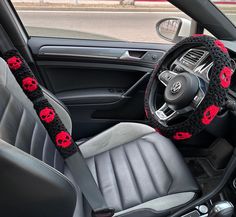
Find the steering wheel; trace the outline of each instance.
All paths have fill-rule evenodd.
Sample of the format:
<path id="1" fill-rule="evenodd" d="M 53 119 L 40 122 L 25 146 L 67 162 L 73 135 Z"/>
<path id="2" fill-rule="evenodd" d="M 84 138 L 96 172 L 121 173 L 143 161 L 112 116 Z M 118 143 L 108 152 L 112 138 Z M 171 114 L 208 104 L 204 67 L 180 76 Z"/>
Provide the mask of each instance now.
<path id="1" fill-rule="evenodd" d="M 188 139 L 202 131 L 205 127 L 211 123 L 221 109 L 225 105 L 227 98 L 227 93 L 233 72 L 228 51 L 222 42 L 212 37 L 204 35 L 193 35 L 193 36 L 186 38 L 171 48 L 161 59 L 151 75 L 145 94 L 145 112 L 151 124 L 157 131 L 165 136 L 175 140 L 183 140 Z M 209 80 L 207 81 L 194 73 L 191 73 L 186 70 L 183 70 L 179 73 L 173 70 L 173 62 L 187 51 L 196 48 L 204 50 L 208 52 L 212 62 L 211 68 L 209 72 Z M 156 100 L 161 98 L 163 100 Z"/>

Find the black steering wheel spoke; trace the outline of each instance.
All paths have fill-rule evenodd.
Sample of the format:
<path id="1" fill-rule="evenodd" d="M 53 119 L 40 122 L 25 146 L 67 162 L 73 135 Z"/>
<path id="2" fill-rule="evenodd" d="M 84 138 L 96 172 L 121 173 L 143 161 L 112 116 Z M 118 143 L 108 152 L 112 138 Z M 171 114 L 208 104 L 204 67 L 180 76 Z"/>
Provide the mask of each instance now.
<path id="1" fill-rule="evenodd" d="M 167 103 L 164 103 L 159 109 L 155 111 L 155 113 L 159 120 L 160 121 L 166 125 L 167 125 L 168 122 L 172 120 L 176 117 L 178 116 L 178 112 L 177 111 L 170 108 Z"/>

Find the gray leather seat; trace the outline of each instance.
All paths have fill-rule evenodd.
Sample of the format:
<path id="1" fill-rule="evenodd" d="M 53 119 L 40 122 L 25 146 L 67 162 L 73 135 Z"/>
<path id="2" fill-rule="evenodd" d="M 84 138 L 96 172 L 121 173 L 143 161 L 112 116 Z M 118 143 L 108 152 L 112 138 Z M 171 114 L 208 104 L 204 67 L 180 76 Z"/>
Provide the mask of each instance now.
<path id="1" fill-rule="evenodd" d="M 120 123 L 86 142 L 81 145 L 81 150 L 96 181 L 103 194 L 108 205 L 116 209 L 116 216 L 162 216 L 190 202 L 196 198 L 199 189 L 196 183 L 185 164 L 181 156 L 172 142 L 154 131 L 155 130 L 148 126 L 134 123 Z M 55 148 L 45 129 L 38 118 L 33 108 L 32 104 L 27 98 L 15 80 L 4 60 L 0 59 L 0 126 L 0 150 L 7 143 L 16 147 L 42 161 L 61 173 L 65 180 L 69 179 L 73 184 L 77 193 L 77 200 L 74 212 L 75 217 L 84 217 L 90 215 L 90 209 L 86 201 L 81 194 L 79 190 L 63 160 Z M 70 132 L 72 127 L 70 118 L 65 108 L 56 100 L 52 94 L 44 90 L 46 94 Z"/>

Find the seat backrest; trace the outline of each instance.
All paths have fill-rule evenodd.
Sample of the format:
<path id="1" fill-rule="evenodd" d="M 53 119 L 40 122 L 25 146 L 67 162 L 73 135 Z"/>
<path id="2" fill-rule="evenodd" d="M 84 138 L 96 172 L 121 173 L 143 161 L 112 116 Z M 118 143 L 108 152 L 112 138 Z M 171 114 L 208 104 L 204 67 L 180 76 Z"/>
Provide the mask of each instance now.
<path id="1" fill-rule="evenodd" d="M 47 132 L 35 112 L 32 104 L 21 89 L 4 60 L 0 58 L 0 161 L 1 183 L 0 190 L 1 194 L 0 201 L 1 205 L 0 210 L 0 215 L 7 216 L 41 217 L 54 216 L 63 216 L 63 214 L 67 217 L 73 215 L 76 202 L 76 193 L 75 186 L 61 173 L 64 173 L 64 161 L 56 149 Z M 65 109 L 57 103 L 53 101 L 53 96 L 44 90 L 44 94 L 50 101 L 60 116 L 68 130 L 71 131 L 71 120 Z M 25 207 L 26 203 L 29 207 Z"/>
<path id="2" fill-rule="evenodd" d="M 39 159 L 63 173 L 64 171 L 64 162 L 57 150 L 55 148 L 46 130 L 39 119 L 34 109 L 32 104 L 19 86 L 4 60 L 0 59 L 0 130 L 0 138 L 10 144 L 13 145 Z M 69 116 L 64 108 L 54 100 L 52 95 L 44 89 L 45 95 L 50 101 L 53 105 L 55 109 L 58 113 L 69 131 L 71 131 L 71 121 Z"/>

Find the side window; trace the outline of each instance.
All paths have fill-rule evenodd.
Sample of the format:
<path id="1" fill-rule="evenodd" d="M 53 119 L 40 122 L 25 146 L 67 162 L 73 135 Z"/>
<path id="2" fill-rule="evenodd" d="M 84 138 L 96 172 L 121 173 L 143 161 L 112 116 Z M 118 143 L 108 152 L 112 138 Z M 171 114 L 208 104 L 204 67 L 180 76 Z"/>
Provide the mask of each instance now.
<path id="1" fill-rule="evenodd" d="M 171 43 L 165 36 L 173 37 L 178 26 L 176 22 L 167 22 L 162 25 L 160 30 L 161 30 L 165 37 L 160 37 L 157 33 L 157 23 L 162 19 L 172 17 L 178 17 L 190 20 L 188 16 L 181 12 L 167 1 L 159 0 L 154 1 L 130 0 L 108 0 L 104 1 L 96 0 L 91 1 L 87 0 L 29 0 L 25 1 L 21 0 L 12 0 L 13 3 L 30 37 L 31 36 L 56 37 L 98 40 L 120 41 L 133 42 L 158 43 Z M 185 33 L 189 35 L 189 31 Z"/>

